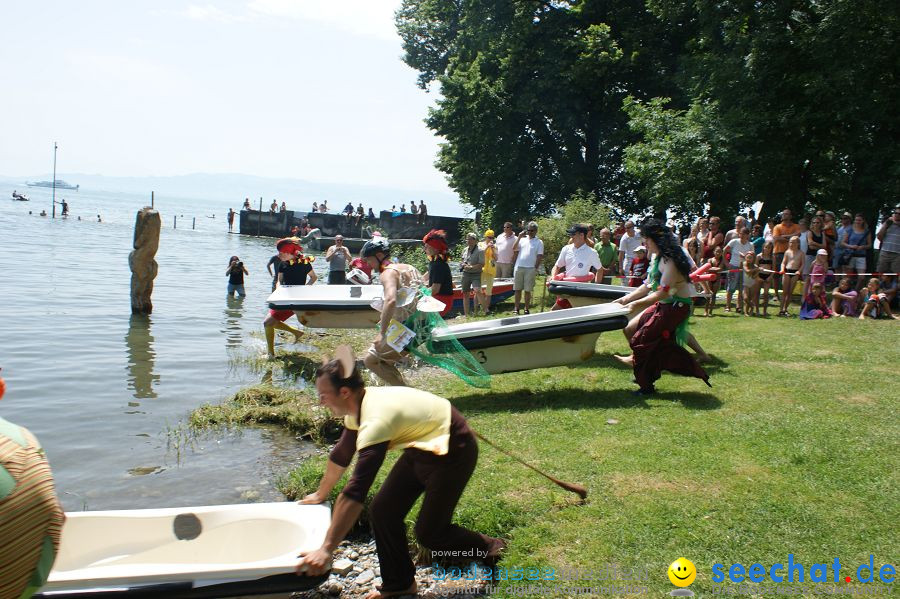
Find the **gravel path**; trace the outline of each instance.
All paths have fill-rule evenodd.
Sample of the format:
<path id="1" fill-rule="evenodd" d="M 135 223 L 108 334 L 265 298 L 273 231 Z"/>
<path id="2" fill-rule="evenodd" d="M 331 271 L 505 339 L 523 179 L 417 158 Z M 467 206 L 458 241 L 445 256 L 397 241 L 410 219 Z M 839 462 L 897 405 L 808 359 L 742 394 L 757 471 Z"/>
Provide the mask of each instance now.
<path id="1" fill-rule="evenodd" d="M 331 575 L 318 589 L 293 594 L 291 599 L 321 599 L 339 597 L 356 599 L 362 597 L 381 583 L 379 564 L 374 541 L 356 540 L 358 541 L 344 541 L 334 554 Z M 417 566 L 416 578 L 418 585 L 418 597 L 429 599 L 451 596 L 457 599 L 470 599 L 484 595 L 484 582 L 450 581 L 436 582 L 432 575 L 432 566 Z M 478 589 L 477 593 L 460 593 L 460 583 L 465 583 L 472 589 Z"/>

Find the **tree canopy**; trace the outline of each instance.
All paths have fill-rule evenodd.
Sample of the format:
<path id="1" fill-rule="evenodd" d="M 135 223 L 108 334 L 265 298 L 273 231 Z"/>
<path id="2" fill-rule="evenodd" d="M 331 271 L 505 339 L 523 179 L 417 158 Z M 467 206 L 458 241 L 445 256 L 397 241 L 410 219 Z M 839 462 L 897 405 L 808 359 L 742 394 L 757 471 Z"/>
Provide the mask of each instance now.
<path id="1" fill-rule="evenodd" d="M 425 122 L 444 139 L 436 161 L 464 202 L 480 210 L 490 207 L 505 219 L 547 213 L 580 191 L 592 194 L 621 214 L 671 210 L 686 216 L 705 209 L 725 214 L 759 200 L 769 208 L 816 206 L 873 212 L 895 200 L 900 190 L 898 93 L 900 4 L 860 0 L 595 0 L 405 0 L 395 16 L 407 63 L 418 71 L 420 87 L 439 90 L 440 98 Z"/>

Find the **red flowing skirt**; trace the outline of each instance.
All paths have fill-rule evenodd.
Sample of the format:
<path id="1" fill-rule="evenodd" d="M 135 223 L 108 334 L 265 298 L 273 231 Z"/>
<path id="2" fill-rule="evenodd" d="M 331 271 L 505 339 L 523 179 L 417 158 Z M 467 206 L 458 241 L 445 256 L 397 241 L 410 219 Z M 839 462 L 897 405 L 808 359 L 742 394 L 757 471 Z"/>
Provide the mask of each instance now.
<path id="1" fill-rule="evenodd" d="M 633 370 L 635 379 L 642 391 L 650 393 L 654 390 L 654 382 L 659 379 L 663 370 L 686 376 L 698 377 L 709 385 L 709 376 L 689 352 L 676 343 L 675 331 L 679 324 L 690 316 L 691 304 L 679 303 L 662 304 L 658 302 L 643 313 L 639 321 L 638 329 L 629 341 L 633 354 Z"/>

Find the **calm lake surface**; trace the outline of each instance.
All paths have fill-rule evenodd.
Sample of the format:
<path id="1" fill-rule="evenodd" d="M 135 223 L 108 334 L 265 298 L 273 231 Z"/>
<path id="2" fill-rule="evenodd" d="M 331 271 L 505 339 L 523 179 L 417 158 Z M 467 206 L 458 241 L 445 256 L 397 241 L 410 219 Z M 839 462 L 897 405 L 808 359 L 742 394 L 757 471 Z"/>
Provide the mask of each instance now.
<path id="1" fill-rule="evenodd" d="M 248 366 L 243 358 L 266 354 L 261 324 L 272 285 L 265 266 L 274 249 L 274 239 L 227 234 L 227 208 L 239 209 L 242 198 L 232 202 L 157 196 L 155 205 L 163 219 L 151 317 L 133 317 L 130 312 L 130 275 L 127 258 L 132 248 L 135 215 L 151 198 L 131 194 L 88 190 L 56 192 L 70 204 L 70 217 L 50 219 L 51 190 L 0 183 L 0 367 L 8 389 L 0 405 L 0 415 L 35 432 L 46 449 L 63 505 L 67 510 L 169 507 L 283 499 L 274 487 L 274 480 L 314 449 L 278 429 L 256 428 L 204 436 L 190 444 L 168 431 L 178 429 L 192 409 L 205 403 L 218 403 L 240 388 L 273 376 L 275 384 L 302 385 L 302 381 L 285 380 L 279 368 L 263 373 Z M 250 272 L 245 300 L 227 299 L 225 270 L 230 256 L 238 254 Z M 30 197 L 29 203 L 11 200 L 13 188 Z"/>

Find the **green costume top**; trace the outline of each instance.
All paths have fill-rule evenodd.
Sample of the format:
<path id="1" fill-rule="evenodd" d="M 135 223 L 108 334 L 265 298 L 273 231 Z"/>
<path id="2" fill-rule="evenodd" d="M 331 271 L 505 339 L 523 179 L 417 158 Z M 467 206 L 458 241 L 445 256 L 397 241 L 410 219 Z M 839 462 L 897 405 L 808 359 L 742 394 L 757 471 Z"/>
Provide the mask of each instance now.
<path id="1" fill-rule="evenodd" d="M 659 258 L 657 254 L 652 261 L 648 276 L 650 287 L 653 292 L 657 291 L 661 281 L 661 273 L 659 267 Z M 686 344 L 689 334 L 688 324 L 689 318 L 685 318 L 675 329 L 675 338 L 677 343 L 682 347 Z M 671 304 L 682 303 L 691 306 L 694 298 L 688 297 L 687 298 L 675 295 L 672 295 L 658 301 L 659 303 L 666 304 Z"/>

